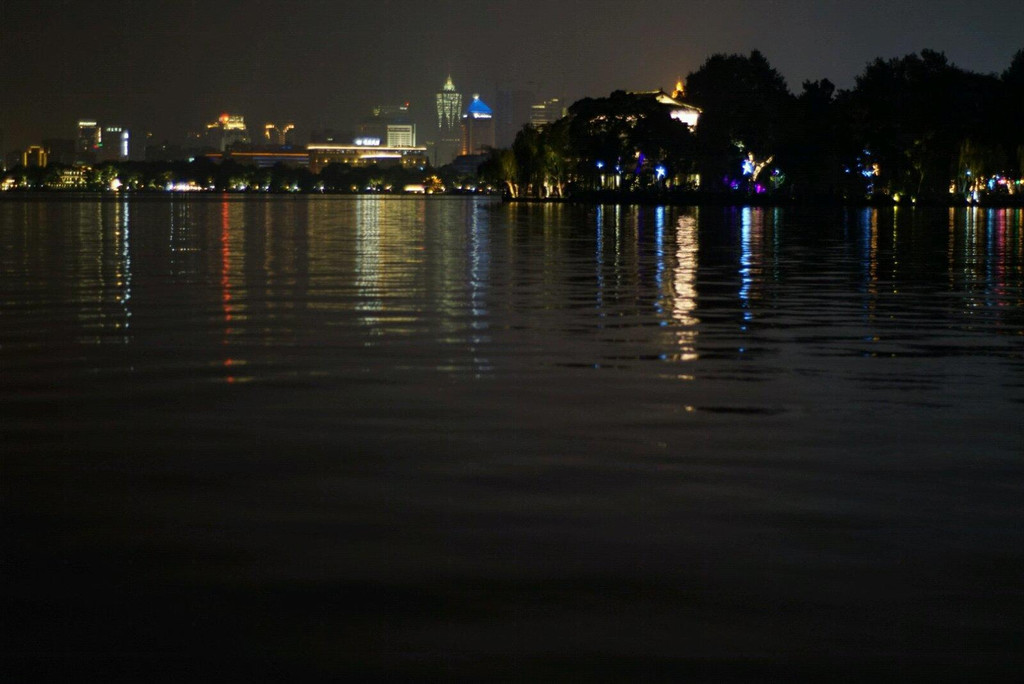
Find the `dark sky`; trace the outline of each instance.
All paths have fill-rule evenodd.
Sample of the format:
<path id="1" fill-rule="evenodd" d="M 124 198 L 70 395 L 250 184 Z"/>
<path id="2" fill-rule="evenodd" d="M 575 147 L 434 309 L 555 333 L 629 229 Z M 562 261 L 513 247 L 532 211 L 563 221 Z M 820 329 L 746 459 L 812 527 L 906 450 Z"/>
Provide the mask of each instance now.
<path id="1" fill-rule="evenodd" d="M 288 117 L 307 132 L 320 124 L 346 129 L 373 104 L 409 100 L 428 122 L 433 95 L 450 69 L 460 91 L 491 97 L 497 86 L 527 88 L 542 96 L 604 95 L 615 89 L 669 88 L 713 53 L 761 50 L 797 91 L 804 79 L 828 78 L 845 88 L 873 57 L 897 57 L 926 48 L 944 51 L 955 64 L 979 72 L 1001 72 L 1024 43 L 1024 0 L 479 0 L 0 0 L 0 122 L 8 149 L 49 137 L 73 137 L 77 118 L 92 117 L 173 138 L 227 110 L 243 113 L 250 125 Z"/>

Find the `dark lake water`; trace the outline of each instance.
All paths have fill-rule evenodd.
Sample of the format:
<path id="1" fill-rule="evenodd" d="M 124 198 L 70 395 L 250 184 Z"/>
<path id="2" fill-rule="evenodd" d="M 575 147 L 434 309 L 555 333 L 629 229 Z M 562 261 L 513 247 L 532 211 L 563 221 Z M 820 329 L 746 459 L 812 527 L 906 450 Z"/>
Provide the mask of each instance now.
<path id="1" fill-rule="evenodd" d="M 763 681 L 766 672 L 861 680 L 908 672 L 1013 678 L 1024 657 L 1024 211 L 508 206 L 486 199 L 201 198 L 0 200 L 0 394 L 3 662 L 7 672 L 44 678 L 95 671 L 117 680 L 240 681 L 349 677 L 354 679 Z"/>

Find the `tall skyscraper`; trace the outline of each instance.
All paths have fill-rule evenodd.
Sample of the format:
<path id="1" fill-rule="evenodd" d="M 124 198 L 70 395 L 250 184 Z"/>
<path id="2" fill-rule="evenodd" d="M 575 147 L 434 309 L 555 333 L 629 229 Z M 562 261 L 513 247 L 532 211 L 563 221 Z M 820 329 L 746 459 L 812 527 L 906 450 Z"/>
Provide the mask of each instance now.
<path id="1" fill-rule="evenodd" d="M 130 135 L 127 128 L 120 126 L 103 126 L 94 120 L 83 119 L 78 121 L 78 131 L 75 143 L 77 162 L 85 164 L 107 161 L 126 161 L 129 157 L 129 141 Z"/>
<path id="2" fill-rule="evenodd" d="M 472 155 L 483 154 L 495 146 L 495 131 L 493 111 L 475 93 L 462 118 L 460 154 L 465 155 Z"/>
<path id="3" fill-rule="evenodd" d="M 362 145 L 386 145 L 390 147 L 412 147 L 416 145 L 416 127 L 410 116 L 409 102 L 397 105 L 378 105 L 373 107 L 370 115 L 358 125 L 354 143 Z"/>
<path id="4" fill-rule="evenodd" d="M 96 153 L 100 146 L 102 139 L 102 130 L 97 121 L 83 119 L 78 121 L 78 129 L 76 141 L 76 150 L 79 162 L 87 164 L 96 162 Z"/>
<path id="5" fill-rule="evenodd" d="M 96 150 L 96 161 L 124 161 L 129 159 L 129 132 L 126 128 L 119 126 L 106 126 L 102 128 L 99 145 Z"/>
<path id="6" fill-rule="evenodd" d="M 250 140 L 245 122 L 244 116 L 224 113 L 214 122 L 207 124 L 206 129 L 206 144 L 215 149 L 222 152 L 234 145 L 240 144 L 244 145 L 249 144 Z"/>
<path id="7" fill-rule="evenodd" d="M 280 124 L 268 123 L 264 125 L 264 138 L 262 142 L 264 145 L 285 147 L 294 145 L 295 135 L 295 125 L 291 123 Z"/>
<path id="8" fill-rule="evenodd" d="M 462 95 L 456 91 L 450 74 L 440 92 L 436 94 L 438 128 L 434 163 L 439 166 L 450 163 L 459 152 L 461 145 L 460 116 L 462 112 Z"/>
<path id="9" fill-rule="evenodd" d="M 523 126 L 530 122 L 531 106 L 537 100 L 533 91 L 500 89 L 497 92 L 497 99 L 495 103 L 495 134 L 497 146 L 506 148 L 511 146 L 516 136 Z"/>
<path id="10" fill-rule="evenodd" d="M 46 151 L 42 146 L 36 145 L 31 145 L 22 153 L 22 166 L 27 168 L 30 167 L 46 167 L 48 164 L 48 156 Z"/>

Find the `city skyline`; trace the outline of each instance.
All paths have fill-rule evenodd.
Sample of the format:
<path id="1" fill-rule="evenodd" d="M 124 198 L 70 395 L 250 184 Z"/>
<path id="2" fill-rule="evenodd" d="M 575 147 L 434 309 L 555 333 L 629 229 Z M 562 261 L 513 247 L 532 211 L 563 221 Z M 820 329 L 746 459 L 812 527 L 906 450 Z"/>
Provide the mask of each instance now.
<path id="1" fill-rule="evenodd" d="M 439 2 L 427 7 L 401 0 L 356 7 L 310 2 L 289 3 L 286 11 L 262 1 L 203 4 L 189 1 L 137 3 L 0 0 L 0 92 L 6 93 L 0 116 L 6 149 L 20 148 L 47 138 L 71 136 L 75 122 L 83 117 L 116 122 L 134 131 L 135 141 L 151 130 L 158 140 L 174 138 L 223 111 L 239 111 L 251 122 L 293 120 L 300 131 L 349 126 L 380 102 L 410 101 L 417 124 L 424 133 L 433 123 L 433 95 L 449 72 L 465 98 L 479 92 L 483 100 L 496 103 L 498 90 L 528 90 L 540 101 L 561 96 L 569 103 L 585 95 L 602 95 L 617 89 L 668 88 L 714 53 L 763 51 L 796 92 L 803 80 L 829 78 L 845 89 L 871 59 L 903 56 L 926 47 L 942 51 L 959 67 L 985 73 L 1004 69 L 1021 43 L 1015 27 L 1024 22 L 1024 11 L 993 2 L 976 2 L 967 13 L 959 3 L 908 0 L 870 7 L 851 7 L 839 2 L 768 2 L 756 6 L 742 2 L 645 2 L 626 17 L 610 3 L 569 2 L 551 6 L 530 0 L 489 3 Z M 72 60 L 58 45 L 81 46 Z"/>

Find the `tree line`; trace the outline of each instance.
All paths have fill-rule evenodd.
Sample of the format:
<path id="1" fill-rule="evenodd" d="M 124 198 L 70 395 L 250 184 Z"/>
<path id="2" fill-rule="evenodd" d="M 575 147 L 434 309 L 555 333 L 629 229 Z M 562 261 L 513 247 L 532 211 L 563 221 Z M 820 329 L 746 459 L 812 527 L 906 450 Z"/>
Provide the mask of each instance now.
<path id="1" fill-rule="evenodd" d="M 926 50 L 903 57 L 869 62 L 850 90 L 840 90 L 827 79 L 803 82 L 800 94 L 791 93 L 785 80 L 760 52 L 713 55 L 686 78 L 684 101 L 703 110 L 695 130 L 671 117 L 671 109 L 649 94 L 618 91 L 604 98 L 586 98 L 571 105 L 565 118 L 539 127 L 525 126 L 509 149 L 494 149 L 480 173 L 512 197 L 565 197 L 598 191 L 642 194 L 761 195 L 798 199 L 917 201 L 979 200 L 1003 194 L 1024 200 L 1024 50 L 1018 51 L 1002 74 L 977 74 L 955 66 L 940 52 Z"/>

